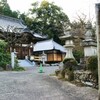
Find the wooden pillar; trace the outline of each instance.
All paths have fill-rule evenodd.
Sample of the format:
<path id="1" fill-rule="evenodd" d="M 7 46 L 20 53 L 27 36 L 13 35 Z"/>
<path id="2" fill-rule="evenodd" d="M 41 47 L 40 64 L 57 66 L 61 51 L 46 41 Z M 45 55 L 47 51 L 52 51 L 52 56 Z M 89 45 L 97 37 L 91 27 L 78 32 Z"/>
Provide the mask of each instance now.
<path id="1" fill-rule="evenodd" d="M 97 48 L 98 62 L 98 87 L 99 85 L 98 94 L 98 100 L 100 100 L 100 3 L 96 4 L 95 8 L 96 6 L 96 28 L 97 42 Z"/>
<path id="2" fill-rule="evenodd" d="M 20 53 L 20 57 L 22 60 L 22 44 L 21 42 L 20 49 L 21 49 Z"/>
<path id="3" fill-rule="evenodd" d="M 29 51 L 28 55 L 31 56 L 31 48 L 29 48 L 28 47 Z"/>

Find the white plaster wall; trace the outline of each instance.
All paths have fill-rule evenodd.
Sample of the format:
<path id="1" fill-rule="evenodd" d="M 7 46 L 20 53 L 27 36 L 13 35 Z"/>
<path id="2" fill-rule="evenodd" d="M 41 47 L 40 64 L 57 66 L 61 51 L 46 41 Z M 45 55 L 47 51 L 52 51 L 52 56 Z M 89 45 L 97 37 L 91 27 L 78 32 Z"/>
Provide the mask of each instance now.
<path id="1" fill-rule="evenodd" d="M 89 56 L 93 56 L 97 55 L 97 47 L 96 47 L 90 46 L 92 47 L 85 47 L 84 50 L 84 55 L 85 57 Z"/>

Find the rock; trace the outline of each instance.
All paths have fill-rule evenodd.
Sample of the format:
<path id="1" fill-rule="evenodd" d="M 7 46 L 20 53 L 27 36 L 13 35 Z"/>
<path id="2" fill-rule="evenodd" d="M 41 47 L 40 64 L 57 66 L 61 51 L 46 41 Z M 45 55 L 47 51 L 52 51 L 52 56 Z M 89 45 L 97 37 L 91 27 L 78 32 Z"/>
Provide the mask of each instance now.
<path id="1" fill-rule="evenodd" d="M 98 83 L 97 85 L 96 79 L 94 79 L 94 78 L 91 73 L 92 72 L 86 71 L 75 71 L 74 73 L 74 77 L 75 81 L 78 81 L 83 82 L 83 83 L 93 87 L 97 87 Z M 93 86 L 93 84 L 94 84 L 94 85 Z"/>

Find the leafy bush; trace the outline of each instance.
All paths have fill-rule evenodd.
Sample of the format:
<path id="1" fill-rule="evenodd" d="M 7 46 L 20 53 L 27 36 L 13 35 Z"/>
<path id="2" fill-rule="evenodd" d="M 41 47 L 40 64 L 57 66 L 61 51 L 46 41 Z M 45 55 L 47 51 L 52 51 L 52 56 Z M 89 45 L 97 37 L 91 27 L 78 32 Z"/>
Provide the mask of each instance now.
<path id="1" fill-rule="evenodd" d="M 74 79 L 74 73 L 72 69 L 70 72 L 69 70 L 68 77 L 68 81 L 73 81 Z"/>
<path id="2" fill-rule="evenodd" d="M 64 66 L 63 66 L 65 70 L 68 69 L 73 69 L 75 65 L 76 67 L 77 63 L 75 59 L 71 58 L 65 58 L 63 62 L 64 64 Z"/>
<path id="3" fill-rule="evenodd" d="M 61 78 L 65 78 L 65 70 L 62 70 L 61 73 Z"/>
<path id="4" fill-rule="evenodd" d="M 10 64 L 11 59 L 10 55 L 7 51 L 6 49 L 7 45 L 7 43 L 2 40 L 0 40 L 0 67 L 1 67 L 6 70 L 6 65 L 9 64 Z"/>
<path id="5" fill-rule="evenodd" d="M 73 53 L 73 55 L 79 64 L 80 61 L 80 58 L 83 58 L 84 56 L 84 55 L 83 51 L 74 50 Z"/>
<path id="6" fill-rule="evenodd" d="M 97 84 L 98 82 L 98 63 L 97 56 L 93 56 L 89 58 L 88 59 L 88 70 L 90 70 L 91 71 L 93 76 L 96 80 Z"/>
<path id="7" fill-rule="evenodd" d="M 13 71 L 24 71 L 26 70 L 22 67 L 14 67 Z"/>
<path id="8" fill-rule="evenodd" d="M 88 70 L 94 71 L 95 70 L 98 68 L 98 61 L 97 63 L 98 59 L 97 61 L 97 56 L 91 56 L 93 57 L 89 57 L 88 60 Z"/>
<path id="9" fill-rule="evenodd" d="M 19 67 L 18 60 L 15 56 L 14 61 L 14 67 Z"/>
<path id="10" fill-rule="evenodd" d="M 24 71 L 26 70 L 22 67 L 20 67 L 18 63 L 18 60 L 15 56 L 15 59 L 13 71 Z"/>
<path id="11" fill-rule="evenodd" d="M 68 76 L 68 80 L 71 81 L 74 79 L 74 73 L 73 72 L 74 68 L 77 64 L 76 60 L 72 58 L 65 58 L 63 62 L 64 66 L 63 64 L 63 68 L 60 72 L 62 78 L 65 78 L 65 74 L 66 72 Z"/>

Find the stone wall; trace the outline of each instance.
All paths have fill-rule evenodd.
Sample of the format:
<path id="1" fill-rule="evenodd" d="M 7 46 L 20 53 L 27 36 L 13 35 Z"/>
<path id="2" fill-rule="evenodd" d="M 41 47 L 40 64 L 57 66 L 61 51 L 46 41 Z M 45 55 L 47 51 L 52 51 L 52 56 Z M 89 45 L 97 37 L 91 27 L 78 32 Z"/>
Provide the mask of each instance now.
<path id="1" fill-rule="evenodd" d="M 98 88 L 98 85 L 95 78 L 93 78 L 93 76 L 91 72 L 87 71 L 74 71 L 74 77 L 75 81 L 85 83 L 83 84 L 91 86 L 97 88 Z"/>

